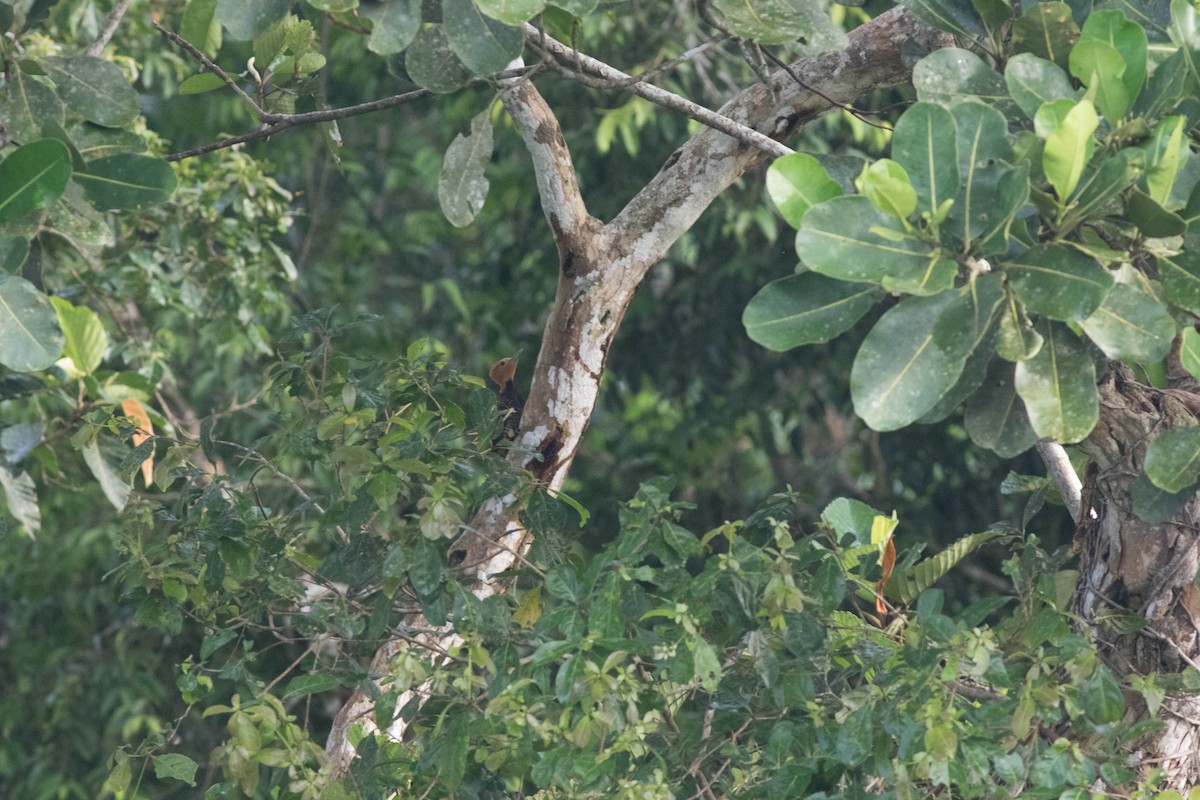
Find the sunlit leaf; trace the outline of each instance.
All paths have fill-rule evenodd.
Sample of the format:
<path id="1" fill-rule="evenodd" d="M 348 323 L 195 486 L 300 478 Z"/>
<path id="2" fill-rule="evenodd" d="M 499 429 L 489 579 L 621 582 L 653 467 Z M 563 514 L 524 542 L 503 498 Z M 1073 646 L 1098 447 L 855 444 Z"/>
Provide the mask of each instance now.
<path id="1" fill-rule="evenodd" d="M 762 288 L 748 304 L 743 315 L 743 322 L 751 339 L 772 350 L 783 351 L 805 344 L 828 341 L 851 327 L 882 297 L 882 293 L 872 287 L 832 279 L 816 273 L 802 273 L 773 281 Z"/>
<path id="2" fill-rule="evenodd" d="M 767 170 L 766 183 L 768 194 L 785 220 L 795 228 L 799 228 L 805 212 L 813 206 L 842 194 L 839 184 L 832 179 L 824 166 L 814 157 L 805 153 L 794 153 L 774 160 Z"/>

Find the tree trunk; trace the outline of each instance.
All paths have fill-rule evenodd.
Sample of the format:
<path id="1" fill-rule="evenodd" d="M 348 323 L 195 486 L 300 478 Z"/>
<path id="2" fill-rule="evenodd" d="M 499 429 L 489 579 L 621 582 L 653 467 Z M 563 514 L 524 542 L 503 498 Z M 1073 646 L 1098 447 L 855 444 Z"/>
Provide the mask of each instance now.
<path id="1" fill-rule="evenodd" d="M 1132 491 L 1150 442 L 1166 429 L 1197 424 L 1200 408 L 1200 396 L 1180 389 L 1157 389 L 1137 383 L 1129 369 L 1113 362 L 1100 384 L 1100 417 L 1096 428 L 1082 445 L 1092 460 L 1084 490 L 1083 509 L 1075 540 L 1080 552 L 1080 574 L 1073 603 L 1073 612 L 1090 625 L 1111 668 L 1119 674 L 1177 673 L 1200 660 L 1200 592 L 1194 583 L 1200 563 L 1200 495 L 1194 497 L 1166 523 L 1153 525 L 1140 520 L 1133 512 Z M 1200 784 L 1200 694 L 1169 697 L 1159 714 L 1167 727 L 1155 743 L 1147 743 L 1145 761 L 1168 772 L 1168 787 L 1183 791 Z M 1105 626 L 1104 617 L 1132 612 L 1143 616 L 1146 628 L 1126 636 Z"/>

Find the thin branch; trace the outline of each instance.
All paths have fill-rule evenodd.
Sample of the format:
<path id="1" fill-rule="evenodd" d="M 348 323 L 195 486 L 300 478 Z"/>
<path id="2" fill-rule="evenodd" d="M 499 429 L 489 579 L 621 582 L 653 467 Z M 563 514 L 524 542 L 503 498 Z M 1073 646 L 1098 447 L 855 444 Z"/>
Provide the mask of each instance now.
<path id="1" fill-rule="evenodd" d="M 98 37 L 87 49 L 86 54 L 94 57 L 100 55 L 110 42 L 133 0 L 119 0 L 115 7 L 111 10 Z"/>
<path id="2" fill-rule="evenodd" d="M 610 88 L 614 85 L 626 86 L 630 92 L 651 102 L 684 114 L 706 126 L 717 130 L 751 147 L 776 157 L 791 154 L 793 150 L 761 133 L 685 98 L 629 75 L 605 63 L 579 52 L 547 35 L 530 24 L 524 27 L 527 42 L 536 50 L 546 55 L 550 66 L 573 80 L 597 88 Z"/>
<path id="3" fill-rule="evenodd" d="M 1082 513 L 1082 483 L 1075 471 L 1062 445 L 1045 440 L 1036 443 L 1035 447 L 1046 466 L 1048 473 L 1059 492 L 1074 522 L 1078 524 Z"/>
<path id="4" fill-rule="evenodd" d="M 244 91 L 225 71 L 211 60 L 193 44 L 177 34 L 167 29 L 157 22 L 153 22 L 153 26 L 167 39 L 184 49 L 213 74 L 220 78 L 225 84 L 231 88 L 249 105 L 253 108 L 260 118 L 266 113 L 251 96 Z"/>
<path id="5" fill-rule="evenodd" d="M 773 63 L 780 68 L 798 85 L 805 90 L 819 96 L 831 105 L 845 111 L 869 126 L 888 131 L 893 131 L 891 126 L 874 122 L 867 118 L 864 112 L 847 103 L 840 102 L 812 86 L 803 80 L 792 67 L 764 47 L 761 52 Z"/>

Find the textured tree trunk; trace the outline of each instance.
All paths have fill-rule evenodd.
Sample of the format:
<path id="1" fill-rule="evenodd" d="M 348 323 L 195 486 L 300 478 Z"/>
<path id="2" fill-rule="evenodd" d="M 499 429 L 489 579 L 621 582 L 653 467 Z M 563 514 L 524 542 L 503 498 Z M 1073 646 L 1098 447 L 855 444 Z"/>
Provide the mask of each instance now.
<path id="1" fill-rule="evenodd" d="M 1092 461 L 1084 490 L 1083 511 L 1075 539 L 1080 552 L 1080 574 L 1072 610 L 1091 627 L 1111 668 L 1119 674 L 1177 673 L 1200 662 L 1200 592 L 1194 584 L 1200 559 L 1200 496 L 1194 497 L 1168 522 L 1151 526 L 1133 514 L 1132 487 L 1141 470 L 1147 447 L 1164 429 L 1197 424 L 1200 396 L 1178 389 L 1160 390 L 1137 383 L 1127 368 L 1113 363 L 1100 384 L 1100 419 L 1094 431 L 1083 444 Z M 1200 694 L 1169 697 L 1159 714 L 1167 728 L 1157 739 L 1144 745 L 1142 762 L 1167 770 L 1170 789 L 1185 790 L 1200 784 Z M 1105 626 L 1104 617 L 1131 611 L 1145 617 L 1146 629 L 1125 636 Z M 1137 706 L 1127 713 L 1137 715 Z"/>

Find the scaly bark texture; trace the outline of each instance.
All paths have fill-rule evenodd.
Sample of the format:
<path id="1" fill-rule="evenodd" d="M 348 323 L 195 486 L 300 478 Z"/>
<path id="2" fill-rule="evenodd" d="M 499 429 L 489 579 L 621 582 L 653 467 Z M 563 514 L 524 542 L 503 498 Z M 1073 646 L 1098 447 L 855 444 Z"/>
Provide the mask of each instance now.
<path id="1" fill-rule="evenodd" d="M 1088 484 L 1095 487 L 1090 497 L 1085 486 L 1083 511 L 1075 539 L 1080 551 L 1080 575 L 1072 610 L 1094 627 L 1108 663 L 1120 674 L 1175 673 L 1200 661 L 1200 593 L 1194 582 L 1200 562 L 1200 496 L 1195 497 L 1168 522 L 1152 526 L 1133 514 L 1132 487 L 1142 467 L 1147 445 L 1165 430 L 1176 427 L 1196 425 L 1200 416 L 1200 396 L 1180 389 L 1156 389 L 1136 382 L 1131 371 L 1113 362 L 1100 384 L 1100 420 L 1083 446 L 1092 460 Z M 1156 743 L 1145 749 L 1149 764 L 1167 770 L 1169 787 L 1183 791 L 1200 783 L 1200 696 L 1178 696 L 1168 699 L 1160 715 L 1167 727 Z M 1104 616 L 1131 612 L 1144 616 L 1146 630 L 1125 636 L 1103 625 Z M 1130 709 L 1129 716 L 1146 713 L 1144 707 Z"/>
<path id="2" fill-rule="evenodd" d="M 690 138 L 614 219 L 606 225 L 588 213 L 557 118 L 530 80 L 514 79 L 503 82 L 502 99 L 531 156 L 544 213 L 557 245 L 559 261 L 556 296 L 546 325 L 517 445 L 510 452 L 549 492 L 560 488 L 575 457 L 594 408 L 609 349 L 630 299 L 649 270 L 725 188 L 748 170 L 760 165 L 769 157 L 755 146 L 708 128 Z M 824 96 L 813 94 L 782 72 L 771 77 L 769 86 L 756 85 L 738 94 L 717 113 L 774 140 L 781 141 L 837 102 L 848 103 L 875 89 L 908 81 L 912 70 L 901 49 L 907 44 L 925 52 L 947 45 L 947 39 L 899 7 L 850 32 L 847 49 L 797 61 L 791 69 Z M 514 497 L 490 500 L 450 551 L 477 595 L 484 597 L 504 590 L 491 576 L 512 567 L 530 544 L 516 517 Z M 347 735 L 355 723 L 373 732 L 373 701 L 357 691 L 337 716 L 327 746 L 336 775 L 344 774 L 354 754 Z M 429 631 L 422 618 L 409 619 L 410 630 L 425 630 L 424 641 L 437 652 L 455 642 L 448 630 Z M 393 641 L 378 650 L 370 671 L 387 676 L 389 659 L 405 644 Z M 404 720 L 397 720 L 388 733 L 402 735 Z M 396 705 L 401 709 L 410 698 L 407 694 Z M 547 44 L 530 36 L 530 45 Z"/>

